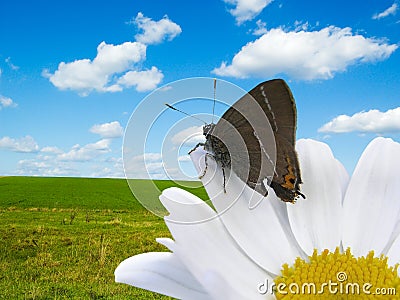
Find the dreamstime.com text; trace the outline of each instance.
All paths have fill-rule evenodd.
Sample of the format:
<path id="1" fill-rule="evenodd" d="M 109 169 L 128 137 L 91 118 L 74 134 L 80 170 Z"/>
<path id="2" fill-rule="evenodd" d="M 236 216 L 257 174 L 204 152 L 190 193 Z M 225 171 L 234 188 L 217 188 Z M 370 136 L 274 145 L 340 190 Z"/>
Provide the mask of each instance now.
<path id="1" fill-rule="evenodd" d="M 289 294 L 304 295 L 320 295 L 324 294 L 339 295 L 383 295 L 392 296 L 397 294 L 396 288 L 391 287 L 385 288 L 374 287 L 371 283 L 365 283 L 347 282 L 347 274 L 344 272 L 338 272 L 336 276 L 336 280 L 329 280 L 326 282 L 317 284 L 308 282 L 300 284 L 294 283 L 287 284 L 283 283 L 275 284 L 273 281 L 272 283 L 267 279 L 262 283 L 258 284 L 257 289 L 260 294 L 278 294 L 285 295 Z"/>

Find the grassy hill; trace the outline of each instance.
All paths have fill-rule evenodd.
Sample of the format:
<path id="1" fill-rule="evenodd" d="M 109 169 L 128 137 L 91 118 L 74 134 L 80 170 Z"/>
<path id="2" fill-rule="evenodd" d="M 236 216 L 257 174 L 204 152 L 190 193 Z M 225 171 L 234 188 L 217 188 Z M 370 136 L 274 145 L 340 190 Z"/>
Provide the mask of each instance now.
<path id="1" fill-rule="evenodd" d="M 168 251 L 154 241 L 156 237 L 169 237 L 170 235 L 162 219 L 145 210 L 134 197 L 124 179 L 54 178 L 34 177 L 0 177 L 0 234 L 2 238 L 0 245 L 0 299 L 170 299 L 163 296 L 114 282 L 114 270 L 123 259 L 139 253 L 153 251 Z M 161 190 L 178 184 L 171 181 L 155 181 L 156 186 Z M 208 199 L 203 188 L 185 188 L 203 199 Z M 141 186 L 140 182 L 134 186 Z"/>

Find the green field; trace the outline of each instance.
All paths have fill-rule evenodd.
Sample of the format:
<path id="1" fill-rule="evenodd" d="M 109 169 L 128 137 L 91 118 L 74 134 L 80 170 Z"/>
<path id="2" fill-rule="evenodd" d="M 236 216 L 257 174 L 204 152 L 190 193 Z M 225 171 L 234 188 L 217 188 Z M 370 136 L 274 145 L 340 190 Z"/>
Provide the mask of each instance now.
<path id="1" fill-rule="evenodd" d="M 50 178 L 38 177 L 0 177 L 0 230 L 2 239 L 0 245 L 0 299 L 170 299 L 170 298 L 122 284 L 115 283 L 113 273 L 118 264 L 127 257 L 143 252 L 168 250 L 155 242 L 155 237 L 170 237 L 169 232 L 162 219 L 146 211 L 132 195 L 125 179 Z M 155 181 L 156 185 L 162 190 L 178 184 L 170 181 Z M 188 189 L 203 199 L 208 199 L 203 188 Z"/>

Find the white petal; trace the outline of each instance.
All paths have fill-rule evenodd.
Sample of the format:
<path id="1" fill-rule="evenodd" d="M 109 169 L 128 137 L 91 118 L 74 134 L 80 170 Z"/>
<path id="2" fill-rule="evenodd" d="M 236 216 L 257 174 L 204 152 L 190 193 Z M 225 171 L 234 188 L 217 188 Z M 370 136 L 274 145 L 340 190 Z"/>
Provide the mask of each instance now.
<path id="1" fill-rule="evenodd" d="M 400 263 L 400 237 L 397 237 L 397 238 L 392 245 L 389 250 L 387 256 L 389 257 L 388 261 L 389 265 L 393 266 L 394 265 L 398 263 Z M 400 270 L 398 271 L 400 272 Z M 398 274 L 400 275 L 400 273 Z"/>
<path id="2" fill-rule="evenodd" d="M 176 251 L 175 250 L 175 243 L 172 239 L 168 238 L 156 238 L 156 241 L 160 244 L 166 247 L 172 252 Z"/>
<path id="3" fill-rule="evenodd" d="M 345 196 L 345 195 L 350 179 L 350 177 L 347 171 L 343 165 L 339 160 L 337 160 L 337 164 L 339 175 L 339 181 L 341 185 L 342 197 L 342 204 Z"/>
<path id="4" fill-rule="evenodd" d="M 298 152 L 300 167 L 303 183 L 300 187 L 302 193 L 306 196 L 306 200 L 301 198 L 293 205 L 288 205 L 288 213 L 293 232 L 300 244 L 307 253 L 311 255 L 314 249 L 322 250 L 327 249 L 332 251 L 340 245 L 341 237 L 341 228 L 340 224 L 342 209 L 342 201 L 345 185 L 346 176 L 343 169 L 333 155 L 330 149 L 326 144 L 313 140 L 298 140 L 296 148 Z"/>
<path id="5" fill-rule="evenodd" d="M 394 235 L 396 225 L 400 220 L 400 178 L 399 174 L 400 164 L 400 144 L 394 142 L 390 139 L 376 138 L 367 146 L 356 167 L 346 192 L 344 203 L 344 222 L 343 243 L 344 247 L 351 247 L 354 254 L 359 256 L 367 254 L 370 250 L 374 250 L 377 255 L 386 252 L 388 248 L 397 236 Z"/>
<path id="6" fill-rule="evenodd" d="M 207 170 L 202 180 L 207 192 L 219 214 L 224 225 L 237 244 L 247 256 L 263 269 L 272 274 L 279 274 L 284 263 L 290 263 L 294 262 L 295 258 L 302 255 L 301 250 L 297 247 L 297 243 L 293 236 L 288 223 L 286 212 L 282 213 L 279 209 L 279 201 L 272 190 L 266 198 L 257 193 L 237 177 L 235 173 L 225 169 L 227 179 L 226 184 L 226 194 L 223 190 L 223 178 L 222 169 L 215 163 L 214 159 L 209 158 L 207 162 Z M 200 174 L 205 167 L 203 150 L 198 149 L 197 151 L 191 153 L 191 157 Z M 258 206 L 252 209 L 250 203 L 259 203 Z"/>
<path id="7" fill-rule="evenodd" d="M 233 286 L 231 286 L 227 280 L 217 272 L 209 271 L 204 273 L 204 283 L 207 287 L 210 294 L 212 295 L 213 299 L 252 299 L 250 298 L 245 298 L 245 293 L 238 294 Z"/>
<path id="8" fill-rule="evenodd" d="M 131 257 L 121 262 L 115 271 L 115 281 L 131 285 L 176 298 L 183 299 L 212 299 L 205 291 L 201 285 L 191 274 L 176 256 L 175 254 L 167 252 L 149 252 Z"/>
<path id="9" fill-rule="evenodd" d="M 246 295 L 240 295 L 236 294 L 235 289 L 230 285 L 225 276 L 220 276 L 220 274 L 214 272 L 210 272 L 204 277 L 206 278 L 205 283 L 209 289 L 210 293 L 214 299 L 230 299 L 234 300 L 245 299 L 256 299 L 253 297 L 250 294 Z M 272 292 L 273 292 L 273 281 L 267 279 L 263 282 L 260 282 L 257 287 L 257 290 L 259 294 L 258 298 L 265 300 L 271 300 L 276 299 Z M 263 290 L 267 288 L 269 290 Z"/>
<path id="10" fill-rule="evenodd" d="M 161 240 L 162 243 L 166 243 L 174 252 L 196 278 L 209 293 L 215 296 L 215 293 L 221 293 L 218 295 L 230 295 L 231 293 L 237 296 L 237 299 L 265 299 L 265 295 L 258 294 L 257 288 L 258 284 L 269 278 L 265 272 L 251 261 L 237 246 L 229 235 L 215 212 L 208 207 L 208 205 L 201 200 L 187 192 L 176 188 L 171 188 L 163 191 L 160 197 L 161 202 L 170 210 L 170 216 L 165 217 L 165 221 L 176 242 L 172 245 L 169 241 Z M 210 276 L 214 278 L 222 278 L 225 280 L 217 281 L 222 285 L 214 286 L 210 289 Z M 187 222 L 185 223 L 175 221 L 177 220 L 198 220 L 199 216 L 207 219 L 208 221 L 192 223 Z M 179 199 L 180 202 L 187 204 L 178 206 L 172 198 Z M 201 213 L 193 212 L 192 210 L 201 211 Z"/>
<path id="11" fill-rule="evenodd" d="M 170 187 L 172 188 L 165 189 L 160 197 L 161 202 L 164 206 L 170 213 L 168 217 L 169 222 L 184 223 L 190 224 L 201 223 L 208 220 L 216 217 L 216 213 L 210 206 L 206 205 L 204 201 L 196 196 L 192 194 L 181 189 L 174 187 Z M 185 214 L 181 213 L 181 211 L 185 211 Z"/>

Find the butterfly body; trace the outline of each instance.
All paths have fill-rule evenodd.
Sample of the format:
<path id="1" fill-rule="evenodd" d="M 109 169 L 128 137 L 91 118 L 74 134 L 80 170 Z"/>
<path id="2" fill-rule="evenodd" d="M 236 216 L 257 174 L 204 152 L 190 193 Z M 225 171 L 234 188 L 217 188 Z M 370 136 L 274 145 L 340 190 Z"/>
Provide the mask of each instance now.
<path id="1" fill-rule="evenodd" d="M 205 131 L 204 134 L 206 138 L 206 142 L 204 144 L 204 149 L 209 152 L 212 152 L 215 159 L 223 168 L 230 167 L 231 165 L 231 160 L 229 152 L 227 148 L 223 142 L 218 138 L 213 135 L 213 131 L 215 127 L 215 124 L 209 124 L 211 125 L 209 130 Z"/>

